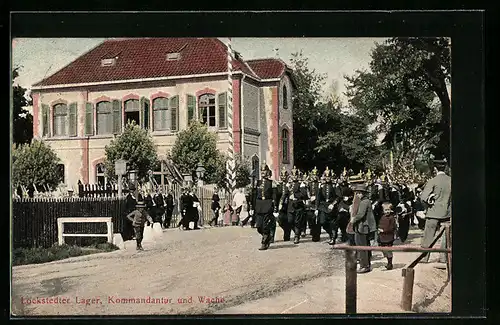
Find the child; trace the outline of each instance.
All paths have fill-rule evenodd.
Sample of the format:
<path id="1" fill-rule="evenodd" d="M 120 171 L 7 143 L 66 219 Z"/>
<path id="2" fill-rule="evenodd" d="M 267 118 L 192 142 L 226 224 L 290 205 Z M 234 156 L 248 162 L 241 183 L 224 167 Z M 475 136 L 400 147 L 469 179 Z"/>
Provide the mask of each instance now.
<path id="1" fill-rule="evenodd" d="M 227 200 L 226 199 L 223 211 L 224 218 L 223 223 L 224 226 L 229 225 L 231 225 L 232 214 L 234 213 L 234 210 Z"/>
<path id="2" fill-rule="evenodd" d="M 388 202 L 382 203 L 382 208 L 383 212 L 379 222 L 378 231 L 379 231 L 378 242 L 381 247 L 392 247 L 394 241 L 396 229 L 396 220 L 392 204 Z M 388 262 L 386 266 L 387 271 L 393 269 L 392 259 L 393 261 L 393 252 L 388 252 L 384 251 L 383 253 L 384 257 L 386 257 Z"/>
<path id="3" fill-rule="evenodd" d="M 145 209 L 146 205 L 142 202 L 137 202 L 136 209 L 126 216 L 132 222 L 134 229 L 137 245 L 136 250 L 144 250 L 141 244 L 142 242 L 144 230 L 144 225 L 148 220 L 152 225 L 153 221 L 152 218 L 148 215 Z"/>

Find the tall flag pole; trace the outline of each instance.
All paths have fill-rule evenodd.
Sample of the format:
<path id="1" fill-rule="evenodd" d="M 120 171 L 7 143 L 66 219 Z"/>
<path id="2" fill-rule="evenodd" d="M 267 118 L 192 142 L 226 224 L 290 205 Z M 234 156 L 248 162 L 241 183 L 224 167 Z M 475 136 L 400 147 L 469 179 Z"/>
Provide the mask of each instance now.
<path id="1" fill-rule="evenodd" d="M 227 63 L 228 73 L 227 112 L 227 124 L 229 133 L 229 137 L 228 158 L 226 169 L 227 169 L 227 176 L 229 192 L 231 196 L 235 187 L 235 182 L 236 178 L 235 171 L 234 148 L 233 118 L 233 94 L 232 71 L 232 58 L 233 56 L 231 44 L 231 39 L 232 38 L 228 37 L 227 42 Z"/>

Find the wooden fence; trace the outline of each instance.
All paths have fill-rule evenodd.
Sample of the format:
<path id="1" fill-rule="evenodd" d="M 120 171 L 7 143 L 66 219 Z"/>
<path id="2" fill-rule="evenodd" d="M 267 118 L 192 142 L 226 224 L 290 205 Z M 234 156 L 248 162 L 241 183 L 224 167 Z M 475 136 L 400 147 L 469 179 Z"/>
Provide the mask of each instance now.
<path id="1" fill-rule="evenodd" d="M 113 227 L 116 233 L 121 233 L 123 230 L 123 226 L 125 210 L 125 200 L 116 198 L 78 198 L 36 198 L 14 199 L 12 202 L 12 233 L 13 248 L 49 247 L 57 243 L 57 217 L 111 217 L 113 222 Z M 106 225 L 102 224 L 67 224 L 65 227 L 65 232 L 72 233 L 106 233 Z M 76 238 L 76 244 L 82 244 L 86 238 Z"/>

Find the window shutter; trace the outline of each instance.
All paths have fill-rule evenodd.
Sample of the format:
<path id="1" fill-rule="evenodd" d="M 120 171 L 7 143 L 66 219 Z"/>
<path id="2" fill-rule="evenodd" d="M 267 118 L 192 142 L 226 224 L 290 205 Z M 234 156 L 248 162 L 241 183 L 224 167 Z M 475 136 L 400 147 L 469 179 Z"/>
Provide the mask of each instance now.
<path id="1" fill-rule="evenodd" d="M 178 115 L 179 108 L 178 110 L 179 104 L 179 96 L 175 96 L 170 99 L 171 120 L 171 131 L 178 131 L 179 129 L 179 119 Z"/>
<path id="2" fill-rule="evenodd" d="M 49 134 L 50 129 L 49 122 L 50 121 L 49 116 L 49 106 L 45 104 L 42 104 L 42 136 L 48 136 Z"/>
<path id="3" fill-rule="evenodd" d="M 68 129 L 68 135 L 71 136 L 77 136 L 77 103 L 71 103 L 69 106 L 69 110 Z"/>
<path id="4" fill-rule="evenodd" d="M 226 122 L 227 98 L 227 93 L 224 92 L 224 93 L 219 94 L 218 98 L 219 116 L 219 128 L 226 128 Z"/>
<path id="5" fill-rule="evenodd" d="M 187 95 L 187 100 L 188 118 L 188 126 L 195 117 L 196 104 L 196 100 L 195 96 L 189 95 Z"/>
<path id="6" fill-rule="evenodd" d="M 90 136 L 94 134 L 94 111 L 93 104 L 89 102 L 87 102 L 85 108 L 85 134 L 86 136 Z"/>
<path id="7" fill-rule="evenodd" d="M 140 106 L 141 104 L 141 127 L 145 129 L 149 129 L 150 128 L 149 115 L 149 109 L 150 105 L 149 100 L 145 97 L 143 97 L 142 96 Z"/>
<path id="8" fill-rule="evenodd" d="M 112 121 L 112 133 L 117 134 L 121 133 L 121 113 L 122 109 L 121 105 L 121 101 L 117 100 L 113 100 L 112 105 L 113 111 L 112 109 L 113 114 Z"/>

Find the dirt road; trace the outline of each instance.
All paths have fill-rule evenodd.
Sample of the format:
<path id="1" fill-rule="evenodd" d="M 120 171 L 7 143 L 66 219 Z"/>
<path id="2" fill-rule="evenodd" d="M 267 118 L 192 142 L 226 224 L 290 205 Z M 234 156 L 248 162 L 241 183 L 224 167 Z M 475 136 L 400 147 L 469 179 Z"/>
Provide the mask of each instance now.
<path id="1" fill-rule="evenodd" d="M 19 266 L 13 268 L 12 281 L 13 313 L 17 315 L 131 315 L 267 313 L 344 313 L 344 260 L 341 252 L 329 250 L 324 233 L 323 242 L 314 243 L 307 237 L 299 245 L 281 242 L 282 231 L 277 229 L 276 242 L 268 251 L 258 251 L 260 237 L 254 228 L 227 227 L 192 231 L 167 230 L 157 242 L 144 243 L 145 251 L 136 252 L 132 244 L 123 250 L 80 257 L 38 265 Z M 360 277 L 360 289 L 365 286 L 374 292 L 373 299 L 381 301 L 380 292 L 389 293 L 392 302 L 399 300 L 401 284 L 400 270 L 393 270 L 394 286 L 387 282 L 387 273 L 382 272 L 382 263 L 373 262 L 378 269 Z M 402 312 L 396 303 L 381 304 L 381 312 Z M 359 307 L 371 309 L 378 309 L 365 299 L 359 303 Z M 376 280 L 377 275 L 382 276 L 382 280 Z"/>

